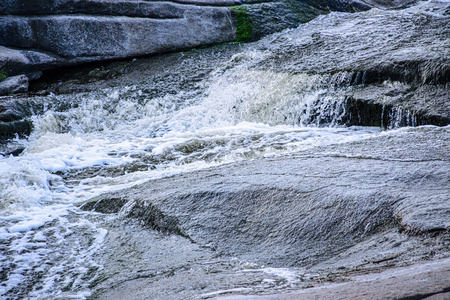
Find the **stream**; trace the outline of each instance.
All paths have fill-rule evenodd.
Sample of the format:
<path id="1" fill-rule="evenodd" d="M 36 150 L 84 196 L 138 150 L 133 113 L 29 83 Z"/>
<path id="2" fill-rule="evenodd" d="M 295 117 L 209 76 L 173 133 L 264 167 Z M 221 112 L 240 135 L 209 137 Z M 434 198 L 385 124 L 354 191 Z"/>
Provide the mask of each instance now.
<path id="1" fill-rule="evenodd" d="M 4 299 L 84 299 L 90 296 L 97 285 L 118 272 L 105 267 L 98 255 L 118 216 L 84 211 L 79 208 L 80 204 L 103 193 L 122 190 L 152 180 L 228 164 L 238 165 L 243 161 L 281 156 L 302 151 L 314 152 L 317 147 L 370 140 L 388 132 L 392 136 L 403 133 L 399 126 L 406 111 L 392 111 L 388 128 L 377 126 L 345 126 L 347 94 L 365 85 L 364 80 L 346 85 L 345 73 L 335 76 L 332 82 L 326 74 L 311 74 L 251 67 L 258 63 L 271 62 L 275 54 L 267 45 L 278 40 L 295 39 L 296 30 L 287 31 L 234 50 L 233 56 L 228 53 L 206 68 L 205 63 L 225 46 L 217 46 L 208 50 L 194 50 L 172 55 L 185 56 L 182 64 L 169 71 L 190 81 L 186 69 L 196 74 L 204 69 L 202 76 L 175 91 L 163 86 L 164 78 L 159 79 L 155 93 L 155 79 L 158 75 L 115 87 L 103 87 L 91 91 L 29 96 L 26 100 L 36 105 L 36 111 L 31 118 L 33 130 L 29 138 L 16 138 L 2 145 L 3 149 L 25 148 L 21 154 L 0 156 L 0 295 Z M 264 272 L 283 281 L 268 279 L 266 284 L 275 290 L 298 279 L 293 271 L 281 268 L 267 268 Z M 162 243 L 155 254 L 182 242 L 155 234 L 147 239 Z M 233 267 L 249 270 L 246 274 L 251 277 L 253 273 L 245 262 L 239 262 Z M 333 13 L 328 19 L 350 18 L 348 14 Z M 430 126 L 411 127 L 412 134 Z M 401 84 L 392 80 L 383 84 L 394 86 Z M 163 271 L 155 271 L 152 276 L 165 276 Z M 413 118 L 408 117 L 408 125 L 415 125 Z M 337 84 L 336 76 L 344 77 Z M 216 266 L 223 263 L 215 258 Z M 212 293 L 204 298 L 220 295 Z"/>

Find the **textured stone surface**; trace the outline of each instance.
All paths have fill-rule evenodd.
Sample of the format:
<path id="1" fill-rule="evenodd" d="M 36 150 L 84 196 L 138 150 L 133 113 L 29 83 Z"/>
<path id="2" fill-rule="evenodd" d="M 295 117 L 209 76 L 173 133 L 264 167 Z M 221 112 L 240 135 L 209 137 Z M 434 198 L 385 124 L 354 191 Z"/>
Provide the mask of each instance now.
<path id="1" fill-rule="evenodd" d="M 53 54 L 30 50 L 26 50 L 12 49 L 6 47 L 0 46 L 0 65 L 7 69 L 9 75 L 25 74 L 56 67 L 69 64 L 69 62 L 58 56 Z"/>
<path id="2" fill-rule="evenodd" d="M 11 75 L 21 74 L 94 61 L 103 61 L 113 59 L 146 55 L 195 47 L 210 44 L 236 40 L 236 32 L 242 26 L 250 26 L 250 39 L 255 40 L 268 34 L 288 28 L 292 28 L 330 11 L 357 11 L 366 10 L 372 7 L 400 7 L 411 1 L 398 0 L 393 3 L 381 1 L 319 0 L 299 1 L 295 0 L 281 1 L 249 0 L 244 1 L 228 0 L 184 0 L 155 2 L 150 1 L 123 0 L 114 2 L 103 0 L 73 0 L 29 1 L 8 0 L 0 2 L 0 46 L 0 63 L 5 59 L 9 60 Z M 237 8 L 228 9 L 227 6 L 241 5 L 246 19 L 235 18 Z M 5 47 L 21 48 L 21 50 L 5 49 Z"/>
<path id="3" fill-rule="evenodd" d="M 237 8 L 233 9 L 233 11 L 240 11 L 244 13 L 244 20 L 241 20 L 241 23 L 245 23 L 245 25 L 249 25 L 249 40 L 257 40 L 266 35 L 281 31 L 287 28 L 294 28 L 301 24 L 309 21 L 321 14 L 324 14 L 330 11 L 326 8 L 322 9 L 322 8 L 315 7 L 305 2 L 296 0 L 287 0 L 285 1 L 261 1 L 253 2 L 250 4 L 245 4 Z M 241 25 L 238 21 L 238 25 Z"/>
<path id="4" fill-rule="evenodd" d="M 392 9 L 404 8 L 417 2 L 417 0 L 360 0 L 365 3 L 366 3 L 371 6 L 379 8 Z"/>
<path id="5" fill-rule="evenodd" d="M 115 204 L 119 200 L 128 202 L 126 211 L 121 213 L 140 220 L 149 227 L 165 232 L 185 235 L 201 245 L 208 245 L 228 255 L 236 255 L 262 264 L 283 265 L 303 265 L 307 263 L 315 263 L 388 228 L 397 227 L 402 231 L 414 234 L 423 234 L 437 232 L 448 232 L 450 225 L 448 218 L 450 203 L 448 198 L 450 177 L 449 127 L 405 131 L 402 135 L 394 137 L 388 134 L 362 142 L 319 148 L 313 153 L 307 152 L 285 157 L 251 161 L 154 181 L 131 189 L 105 196 L 93 201 Z"/>
<path id="6" fill-rule="evenodd" d="M 446 259 L 432 263 L 419 264 L 413 267 L 395 269 L 375 274 L 352 278 L 350 282 L 338 284 L 332 284 L 290 293 L 267 296 L 229 296 L 213 298 L 223 300 L 268 300 L 323 299 L 337 300 L 352 299 L 441 299 L 449 299 L 450 281 L 450 260 Z"/>
<path id="7" fill-rule="evenodd" d="M 100 56 L 114 58 L 126 57 L 170 51 L 218 42 L 230 41 L 235 38 L 234 29 L 229 11 L 225 9 L 216 8 L 210 9 L 205 8 L 194 11 L 186 11 L 184 18 L 161 21 L 152 19 L 142 18 L 95 16 L 52 16 L 32 17 L 6 16 L 1 18 L 0 44 L 11 47 L 32 48 L 48 51 L 64 57 L 85 57 Z"/>
<path id="8" fill-rule="evenodd" d="M 320 147 L 291 155 L 236 163 L 215 168 L 148 182 L 130 189 L 101 196 L 84 207 L 112 213 L 122 207 L 119 214 L 122 218 L 136 220 L 145 228 L 173 234 L 174 238 L 186 237 L 185 242 L 179 241 L 180 248 L 186 249 L 187 263 L 173 262 L 168 257 L 179 250 L 176 246 L 168 255 L 156 254 L 157 266 L 150 258 L 146 264 L 133 255 L 133 268 L 149 276 L 129 275 L 124 265 L 118 275 L 101 284 L 101 288 L 95 296 L 99 299 L 119 299 L 132 294 L 131 299 L 139 299 L 149 294 L 154 299 L 197 297 L 209 297 L 231 294 L 275 293 L 275 296 L 261 296 L 261 299 L 292 299 L 317 297 L 321 299 L 396 299 L 409 297 L 438 295 L 448 290 L 449 262 L 448 258 L 450 202 L 448 198 L 450 175 L 449 128 L 425 127 L 416 129 L 411 128 L 392 134 L 388 132 L 377 137 L 353 143 Z M 120 236 L 111 236 L 107 244 L 107 264 L 113 270 L 117 264 L 116 258 L 129 247 L 136 247 L 135 252 L 142 251 L 143 256 L 159 252 L 156 245 L 140 241 L 141 230 L 122 226 Z M 290 280 L 284 287 L 272 289 L 263 282 L 272 280 L 269 272 L 288 273 L 286 266 L 292 266 Z M 157 270 L 172 270 L 171 275 L 159 280 L 156 275 Z M 414 264 L 410 268 L 393 270 L 378 274 L 382 269 Z M 237 296 L 246 299 L 260 299 L 258 296 Z M 247 267 L 239 266 L 239 262 L 249 262 Z M 261 271 L 267 265 L 276 269 Z M 227 260 L 233 256 L 236 265 Z M 373 273 L 364 277 L 354 275 Z M 218 269 L 217 258 L 222 260 Z M 429 265 L 426 260 L 436 260 Z M 280 291 L 288 293 L 279 296 Z"/>
<path id="9" fill-rule="evenodd" d="M 328 16 L 321 16 L 291 32 L 283 33 L 274 40 L 268 40 L 264 50 L 268 53 L 262 61 L 255 61 L 255 68 L 265 70 L 292 73 L 322 74 L 326 76 L 325 82 L 344 87 L 349 87 L 347 95 L 352 98 L 383 105 L 401 106 L 409 110 L 438 116 L 450 119 L 449 87 L 450 69 L 450 48 L 446 46 L 450 32 L 448 24 L 450 18 L 448 14 L 449 4 L 444 2 L 428 2 L 403 10 L 401 14 L 396 11 L 385 11 L 373 10 L 359 13 L 357 21 L 352 14 L 335 14 Z"/>
<path id="10" fill-rule="evenodd" d="M 9 0 L 0 2 L 0 64 L 6 64 L 10 75 L 23 74 L 88 62 L 146 55 L 195 47 L 205 45 L 235 40 L 236 25 L 230 10 L 221 6 L 236 4 L 232 1 L 190 1 L 189 5 L 171 2 L 125 1 L 106 1 L 102 0 L 76 1 L 55 0 L 51 1 L 21 1 Z"/>
<path id="11" fill-rule="evenodd" d="M 17 75 L 19 76 L 15 76 L 9 77 L 1 81 L 0 82 L 0 96 L 4 95 L 17 93 L 26 92 L 28 91 L 28 78 L 24 75 Z"/>
<path id="12" fill-rule="evenodd" d="M 307 0 L 303 1 L 313 6 L 323 9 L 336 11 L 349 12 L 362 11 L 367 10 L 374 7 L 378 8 L 387 9 L 392 9 L 405 7 L 418 1 L 416 0 L 378 0 Z"/>

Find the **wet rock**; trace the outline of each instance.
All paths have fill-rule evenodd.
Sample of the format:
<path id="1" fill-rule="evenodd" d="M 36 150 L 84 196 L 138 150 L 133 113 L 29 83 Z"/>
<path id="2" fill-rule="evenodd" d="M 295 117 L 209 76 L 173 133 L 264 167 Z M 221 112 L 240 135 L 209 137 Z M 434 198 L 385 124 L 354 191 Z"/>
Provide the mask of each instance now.
<path id="1" fill-rule="evenodd" d="M 448 3 L 436 2 L 428 2 L 404 10 L 402 15 L 392 11 L 373 10 L 359 13 L 356 23 L 353 14 L 339 14 L 319 17 L 291 32 L 284 33 L 271 40 L 267 39 L 264 49 L 265 53 L 264 60 L 254 59 L 254 68 L 258 69 L 297 74 L 302 73 L 323 75 L 324 89 L 331 85 L 346 91 L 346 95 L 353 100 L 386 107 L 401 107 L 406 111 L 415 112 L 424 116 L 441 120 L 440 125 L 448 124 L 450 117 L 449 89 L 450 65 L 447 59 L 450 55 L 449 48 L 442 45 L 449 40 L 434 37 L 450 36 L 447 25 L 449 20 L 447 11 L 449 7 Z M 381 119 L 387 115 L 377 115 Z"/>
<path id="2" fill-rule="evenodd" d="M 21 154 L 25 149 L 26 148 L 21 147 L 19 148 L 17 148 L 13 150 L 5 152 L 0 152 L 0 155 L 4 156 L 8 156 L 12 155 L 13 156 L 17 156 Z"/>
<path id="3" fill-rule="evenodd" d="M 12 75 L 39 71 L 89 62 L 139 56 L 171 51 L 234 40 L 236 25 L 228 9 L 219 6 L 234 4 L 234 2 L 214 1 L 210 2 L 192 1 L 193 6 L 168 2 L 124 1 L 113 2 L 97 0 L 87 1 L 27 1 L 3 1 L 0 6 L 0 63 L 7 62 L 9 70 Z M 198 6 L 194 4 L 208 4 L 208 6 Z"/>
<path id="4" fill-rule="evenodd" d="M 340 300 L 349 299 L 448 299 L 450 286 L 450 260 L 446 259 L 433 263 L 427 263 L 419 264 L 413 267 L 395 269 L 379 273 L 375 275 L 369 275 L 353 277 L 350 282 L 334 284 L 331 284 L 289 293 L 266 296 L 227 296 L 214 299 L 229 300 L 243 300 L 247 299 L 258 300 L 280 299 L 278 300 L 313 299 L 342 299 Z"/>
<path id="5" fill-rule="evenodd" d="M 19 76 L 15 76 L 9 77 L 1 81 L 0 82 L 0 96 L 11 94 L 22 93 L 26 93 L 28 90 L 28 77 L 24 75 L 17 75 Z"/>
<path id="6" fill-rule="evenodd" d="M 11 75 L 34 73 L 51 68 L 64 65 L 69 65 L 69 62 L 58 56 L 53 54 L 32 50 L 17 49 L 13 49 L 2 46 L 0 46 L 0 65 Z M 31 80 L 35 80 L 34 76 Z"/>
<path id="7" fill-rule="evenodd" d="M 417 2 L 417 0 L 360 0 L 363 2 L 373 7 L 388 9 L 394 9 L 403 8 Z"/>
<path id="8" fill-rule="evenodd" d="M 299 1 L 294 0 L 282 1 L 249 0 L 245 1 L 225 0 L 186 0 L 154 2 L 124 0 L 112 3 L 104 0 L 74 1 L 27 1 L 10 0 L 0 3 L 0 45 L 12 48 L 21 48 L 21 50 L 0 48 L 0 62 L 5 58 L 11 62 L 12 75 L 43 70 L 95 61 L 104 61 L 113 59 L 146 55 L 195 47 L 223 42 L 236 41 L 256 40 L 268 34 L 288 28 L 294 28 L 299 24 L 309 21 L 318 15 L 333 11 L 357 11 L 366 10 L 372 7 L 399 7 L 411 1 L 399 0 L 389 4 L 384 1 L 321 0 Z M 241 8 L 224 8 L 244 4 Z"/>
<path id="9" fill-rule="evenodd" d="M 333 11 L 350 12 L 361 11 L 368 10 L 374 6 L 369 5 L 363 1 L 347 0 L 307 0 L 303 1 L 313 6 L 324 10 Z"/>
<path id="10" fill-rule="evenodd" d="M 32 130 L 32 123 L 30 120 L 24 119 L 23 120 L 19 120 L 7 122 L 0 121 L 0 140 L 5 140 L 13 138 L 17 136 L 23 137 L 28 136 L 29 136 Z"/>
<path id="11" fill-rule="evenodd" d="M 305 23 L 313 19 L 319 15 L 324 14 L 329 12 L 329 10 L 315 7 L 302 1 L 291 0 L 285 1 L 254 1 L 249 3 L 245 1 L 243 5 L 237 8 L 232 9 L 234 16 L 237 21 L 237 38 L 239 42 L 244 42 L 257 40 L 264 36 L 281 31 L 287 28 L 296 28 L 300 23 Z"/>
<path id="12" fill-rule="evenodd" d="M 392 136 L 388 134 L 366 141 L 318 148 L 312 153 L 308 151 L 289 156 L 251 161 L 154 181 L 124 191 L 102 196 L 92 201 L 99 207 L 117 207 L 115 198 L 127 202 L 120 214 L 140 220 L 151 228 L 166 232 L 179 232 L 202 245 L 211 245 L 221 253 L 236 256 L 249 261 L 278 266 L 300 266 L 324 260 L 381 232 L 395 228 L 404 234 L 448 234 L 450 227 L 447 216 L 450 208 L 447 198 L 450 166 L 448 127 L 442 128 L 406 129 L 403 134 Z M 175 223 L 177 230 L 171 230 Z"/>
<path id="13" fill-rule="evenodd" d="M 307 0 L 303 1 L 315 7 L 328 10 L 346 12 L 364 11 L 372 8 L 393 9 L 403 8 L 418 1 L 416 0 L 396 0 L 392 1 L 378 0 Z"/>

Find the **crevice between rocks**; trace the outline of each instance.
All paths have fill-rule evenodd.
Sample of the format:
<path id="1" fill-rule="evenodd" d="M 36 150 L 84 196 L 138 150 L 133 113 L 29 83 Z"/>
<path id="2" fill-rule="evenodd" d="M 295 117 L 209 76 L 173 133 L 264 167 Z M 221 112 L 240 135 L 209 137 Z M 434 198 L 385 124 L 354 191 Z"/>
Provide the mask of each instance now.
<path id="1" fill-rule="evenodd" d="M 193 242 L 194 242 L 181 228 L 178 218 L 166 214 L 157 207 L 151 203 L 148 203 L 144 206 L 134 206 L 131 210 L 126 213 L 126 217 L 138 220 L 142 226 L 152 229 L 165 234 L 173 234 L 181 236 Z M 88 211 L 94 211 L 107 214 L 114 213 L 119 213 L 126 205 L 129 201 L 128 199 L 121 197 L 112 197 L 110 198 L 104 198 L 97 201 L 88 202 L 79 207 L 83 210 Z"/>

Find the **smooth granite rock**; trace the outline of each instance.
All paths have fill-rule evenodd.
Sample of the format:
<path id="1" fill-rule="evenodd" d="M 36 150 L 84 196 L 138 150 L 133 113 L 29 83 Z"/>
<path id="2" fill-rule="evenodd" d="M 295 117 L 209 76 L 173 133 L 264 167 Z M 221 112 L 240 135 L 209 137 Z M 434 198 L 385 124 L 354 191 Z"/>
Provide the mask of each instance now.
<path id="1" fill-rule="evenodd" d="M 96 61 L 103 61 L 121 58 L 142 56 L 224 42 L 233 41 L 236 37 L 236 23 L 229 9 L 222 7 L 236 4 L 232 1 L 192 1 L 187 3 L 136 1 L 107 1 L 103 0 L 75 1 L 58 0 L 48 1 L 21 1 L 9 0 L 0 2 L 0 63 L 7 63 L 7 70 L 10 75 L 23 74 Z"/>
<path id="2" fill-rule="evenodd" d="M 30 48 L 48 51 L 63 57 L 86 57 L 101 56 L 111 58 L 119 58 L 164 52 L 194 47 L 199 45 L 230 41 L 235 38 L 234 29 L 229 10 L 222 8 L 204 9 L 193 11 L 185 11 L 184 18 L 170 19 L 163 21 L 147 18 L 143 18 L 119 16 L 112 17 L 104 16 L 90 16 L 68 15 L 35 17 L 15 16 L 0 17 L 0 44 L 9 47 Z"/>
<path id="3" fill-rule="evenodd" d="M 124 205 L 121 214 L 141 221 L 145 226 L 164 232 L 185 236 L 199 244 L 211 247 L 222 253 L 238 256 L 249 261 L 278 266 L 300 266 L 321 261 L 380 232 L 395 228 L 407 234 L 448 234 L 450 227 L 448 216 L 450 212 L 449 192 L 450 172 L 449 128 L 431 128 L 405 130 L 401 135 L 392 136 L 388 133 L 372 139 L 359 142 L 318 148 L 312 153 L 308 150 L 294 155 L 249 161 L 149 182 L 127 190 L 101 196 L 84 207 L 88 209 L 97 208 L 101 211 L 110 206 Z"/>
<path id="4" fill-rule="evenodd" d="M 369 9 L 373 7 L 390 8 L 402 7 L 412 2 L 405 0 L 398 0 L 393 3 L 384 1 L 330 0 L 286 1 L 258 0 L 205 0 L 149 1 L 123 0 L 119 1 L 95 0 L 66 0 L 36 1 L 7 0 L 0 2 L 0 62 L 6 58 L 10 63 L 10 75 L 23 74 L 91 62 L 146 55 L 183 49 L 224 42 L 256 40 L 263 36 L 289 28 L 293 28 L 314 18 L 319 15 L 333 11 L 346 11 L 353 12 Z"/>
<path id="5" fill-rule="evenodd" d="M 450 128 L 429 127 L 410 128 L 394 133 L 387 132 L 376 137 L 356 142 L 317 147 L 294 154 L 236 163 L 151 181 L 129 189 L 103 195 L 92 200 L 84 208 L 109 213 L 118 212 L 119 217 L 115 223 L 134 224 L 139 223 L 142 227 L 120 225 L 120 233 L 113 229 L 104 254 L 109 271 L 121 266 L 114 277 L 101 284 L 95 299 L 120 299 L 129 294 L 131 300 L 151 295 L 152 299 L 210 297 L 233 294 L 240 295 L 229 299 L 300 299 L 318 298 L 322 299 L 403 299 L 416 296 L 420 299 L 448 291 L 450 224 L 449 220 Z M 152 229 L 179 240 L 167 254 L 160 253 L 159 244 L 142 240 L 142 235 L 149 235 Z M 284 288 L 272 288 L 265 281 L 276 283 L 270 274 L 288 278 Z M 186 249 L 184 263 L 171 261 L 170 256 L 179 257 L 179 249 Z M 159 270 L 167 270 L 172 274 L 161 279 L 156 275 Z M 380 273 L 388 268 L 410 266 L 405 269 L 393 269 Z M 140 255 L 126 254 L 128 247 Z M 125 254 L 126 263 L 133 262 L 132 267 L 121 263 Z M 262 297 L 253 294 L 276 294 Z M 227 259 L 231 257 L 235 260 L 235 265 Z M 363 278 L 355 275 L 370 274 Z M 144 259 L 152 253 L 154 257 Z"/>

